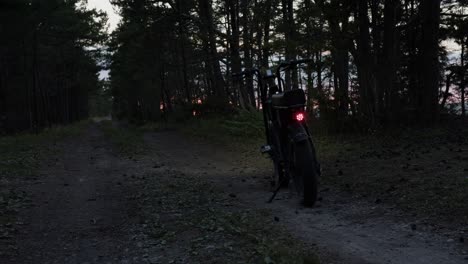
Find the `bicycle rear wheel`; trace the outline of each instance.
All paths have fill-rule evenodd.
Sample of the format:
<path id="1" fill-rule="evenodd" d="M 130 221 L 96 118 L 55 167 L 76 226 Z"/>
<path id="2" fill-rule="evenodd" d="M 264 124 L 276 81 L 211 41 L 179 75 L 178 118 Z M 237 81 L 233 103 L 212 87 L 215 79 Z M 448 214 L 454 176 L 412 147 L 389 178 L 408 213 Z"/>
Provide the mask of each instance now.
<path id="1" fill-rule="evenodd" d="M 297 192 L 299 193 L 302 199 L 304 205 L 308 207 L 312 207 L 316 203 L 318 194 L 318 164 L 316 160 L 315 152 L 312 144 L 308 139 L 303 141 L 294 143 L 293 150 L 293 158 L 291 166 L 291 172 Z"/>

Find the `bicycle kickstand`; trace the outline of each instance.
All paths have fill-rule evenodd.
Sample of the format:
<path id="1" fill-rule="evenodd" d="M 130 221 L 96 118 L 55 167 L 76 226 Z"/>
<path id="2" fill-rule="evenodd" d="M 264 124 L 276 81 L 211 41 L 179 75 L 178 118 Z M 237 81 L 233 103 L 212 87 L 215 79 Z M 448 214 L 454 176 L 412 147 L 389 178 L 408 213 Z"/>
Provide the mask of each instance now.
<path id="1" fill-rule="evenodd" d="M 278 186 L 271 197 L 268 201 L 267 203 L 272 203 L 272 202 L 276 196 L 279 191 L 282 187 L 286 179 L 286 178 L 287 177 L 283 178 L 281 182 L 280 182 Z"/>

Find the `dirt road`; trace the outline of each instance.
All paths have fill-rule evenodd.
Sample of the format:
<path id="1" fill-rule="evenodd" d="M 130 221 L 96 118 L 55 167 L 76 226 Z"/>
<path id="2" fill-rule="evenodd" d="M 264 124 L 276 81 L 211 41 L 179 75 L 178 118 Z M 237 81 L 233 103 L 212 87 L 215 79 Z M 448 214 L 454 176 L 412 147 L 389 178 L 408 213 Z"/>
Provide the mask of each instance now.
<path id="1" fill-rule="evenodd" d="M 298 205 L 297 200 L 289 191 L 283 191 L 272 205 L 265 202 L 269 198 L 268 187 L 268 174 L 264 169 L 252 167 L 249 162 L 244 159 L 240 159 L 236 153 L 226 153 L 221 149 L 201 143 L 195 144 L 176 135 L 167 132 L 149 135 L 147 141 L 163 150 L 166 160 L 171 166 L 183 168 L 188 172 L 194 172 L 198 171 L 206 173 L 213 183 L 234 192 L 238 198 L 253 207 L 271 210 L 284 226 L 295 236 L 311 245 L 316 245 L 323 252 L 328 252 L 339 257 L 336 261 L 340 263 L 406 263 L 410 264 L 427 263 L 468 263 L 468 247 L 457 245 L 455 240 L 431 231 L 429 226 L 414 224 L 422 222 L 394 209 L 358 200 L 347 193 L 336 193 L 332 188 L 322 187 L 321 197 L 322 201 L 314 209 L 305 209 Z M 210 161 L 211 166 L 204 166 L 205 161 Z"/>
<path id="2" fill-rule="evenodd" d="M 338 193 L 332 188 L 322 187 L 321 201 L 315 209 L 300 208 L 292 194 L 285 189 L 272 204 L 267 204 L 269 171 L 264 167 L 258 166 L 242 153 L 230 152 L 220 147 L 190 140 L 173 131 L 144 134 L 146 154 L 133 157 L 124 157 L 116 152 L 97 125 L 91 125 L 84 135 L 61 143 L 62 155 L 46 163 L 40 172 L 41 177 L 23 188 L 33 201 L 30 207 L 21 210 L 18 221 L 22 224 L 17 239 L 18 254 L 13 258 L 0 259 L 1 263 L 244 263 L 268 263 L 270 258 L 264 251 L 252 247 L 258 243 L 258 234 L 249 239 L 245 234 L 255 232 L 238 226 L 246 214 L 257 215 L 273 229 L 292 234 L 292 239 L 301 241 L 307 250 L 318 251 L 323 263 L 408 263 L 415 264 L 432 263 L 449 264 L 468 263 L 467 246 L 400 212 L 396 209 L 357 200 L 347 193 Z M 251 226 L 261 233 L 258 227 L 246 222 L 242 226 Z M 222 214 L 223 217 L 207 215 L 212 213 Z M 286 240 L 278 238 L 279 244 Z"/>
<path id="3" fill-rule="evenodd" d="M 54 160 L 47 161 L 48 165 L 41 170 L 38 180 L 25 187 L 24 191 L 29 194 L 32 201 L 30 208 L 22 210 L 19 217 L 20 221 L 23 225 L 18 236 L 19 255 L 10 263 L 105 263 L 109 261 L 138 262 L 139 254 L 133 243 L 130 243 L 134 219 L 134 203 L 128 201 L 125 196 L 131 192 L 131 188 L 122 184 L 123 180 L 122 173 L 133 168 L 120 159 L 111 152 L 109 143 L 103 140 L 102 134 L 96 126 L 91 126 L 83 137 L 70 139 L 62 143 L 61 155 Z"/>

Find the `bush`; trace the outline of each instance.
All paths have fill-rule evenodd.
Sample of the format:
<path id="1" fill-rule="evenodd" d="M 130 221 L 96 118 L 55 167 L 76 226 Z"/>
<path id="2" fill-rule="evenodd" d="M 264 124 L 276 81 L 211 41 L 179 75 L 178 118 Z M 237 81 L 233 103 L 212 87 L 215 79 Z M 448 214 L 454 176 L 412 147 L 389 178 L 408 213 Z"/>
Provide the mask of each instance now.
<path id="1" fill-rule="evenodd" d="M 244 141 L 258 141 L 264 137 L 263 119 L 260 112 L 251 112 L 243 111 L 233 115 L 221 116 L 212 116 L 204 118 L 193 119 L 188 125 L 183 128 L 184 131 L 195 136 L 203 138 L 207 138 L 213 141 L 241 140 Z"/>

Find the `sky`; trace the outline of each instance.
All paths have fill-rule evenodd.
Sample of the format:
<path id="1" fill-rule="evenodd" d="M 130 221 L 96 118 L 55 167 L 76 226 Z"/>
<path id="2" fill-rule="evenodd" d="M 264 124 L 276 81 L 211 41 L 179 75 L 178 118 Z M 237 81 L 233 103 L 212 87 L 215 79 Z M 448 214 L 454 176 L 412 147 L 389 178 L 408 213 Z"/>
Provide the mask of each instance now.
<path id="1" fill-rule="evenodd" d="M 105 11 L 108 15 L 108 21 L 109 31 L 113 31 L 117 26 L 120 20 L 120 17 L 115 11 L 109 0 L 88 0 L 88 4 L 87 5 L 89 9 L 91 9 L 96 8 L 94 9 Z M 101 79 L 105 79 L 109 78 L 109 72 L 108 70 L 104 70 L 99 73 L 99 78 Z"/>
<path id="2" fill-rule="evenodd" d="M 92 9 L 93 8 L 104 11 L 108 14 L 109 20 L 108 22 L 109 26 L 109 30 L 112 31 L 116 28 L 120 20 L 120 17 L 115 11 L 109 0 L 88 0 L 88 8 Z"/>

